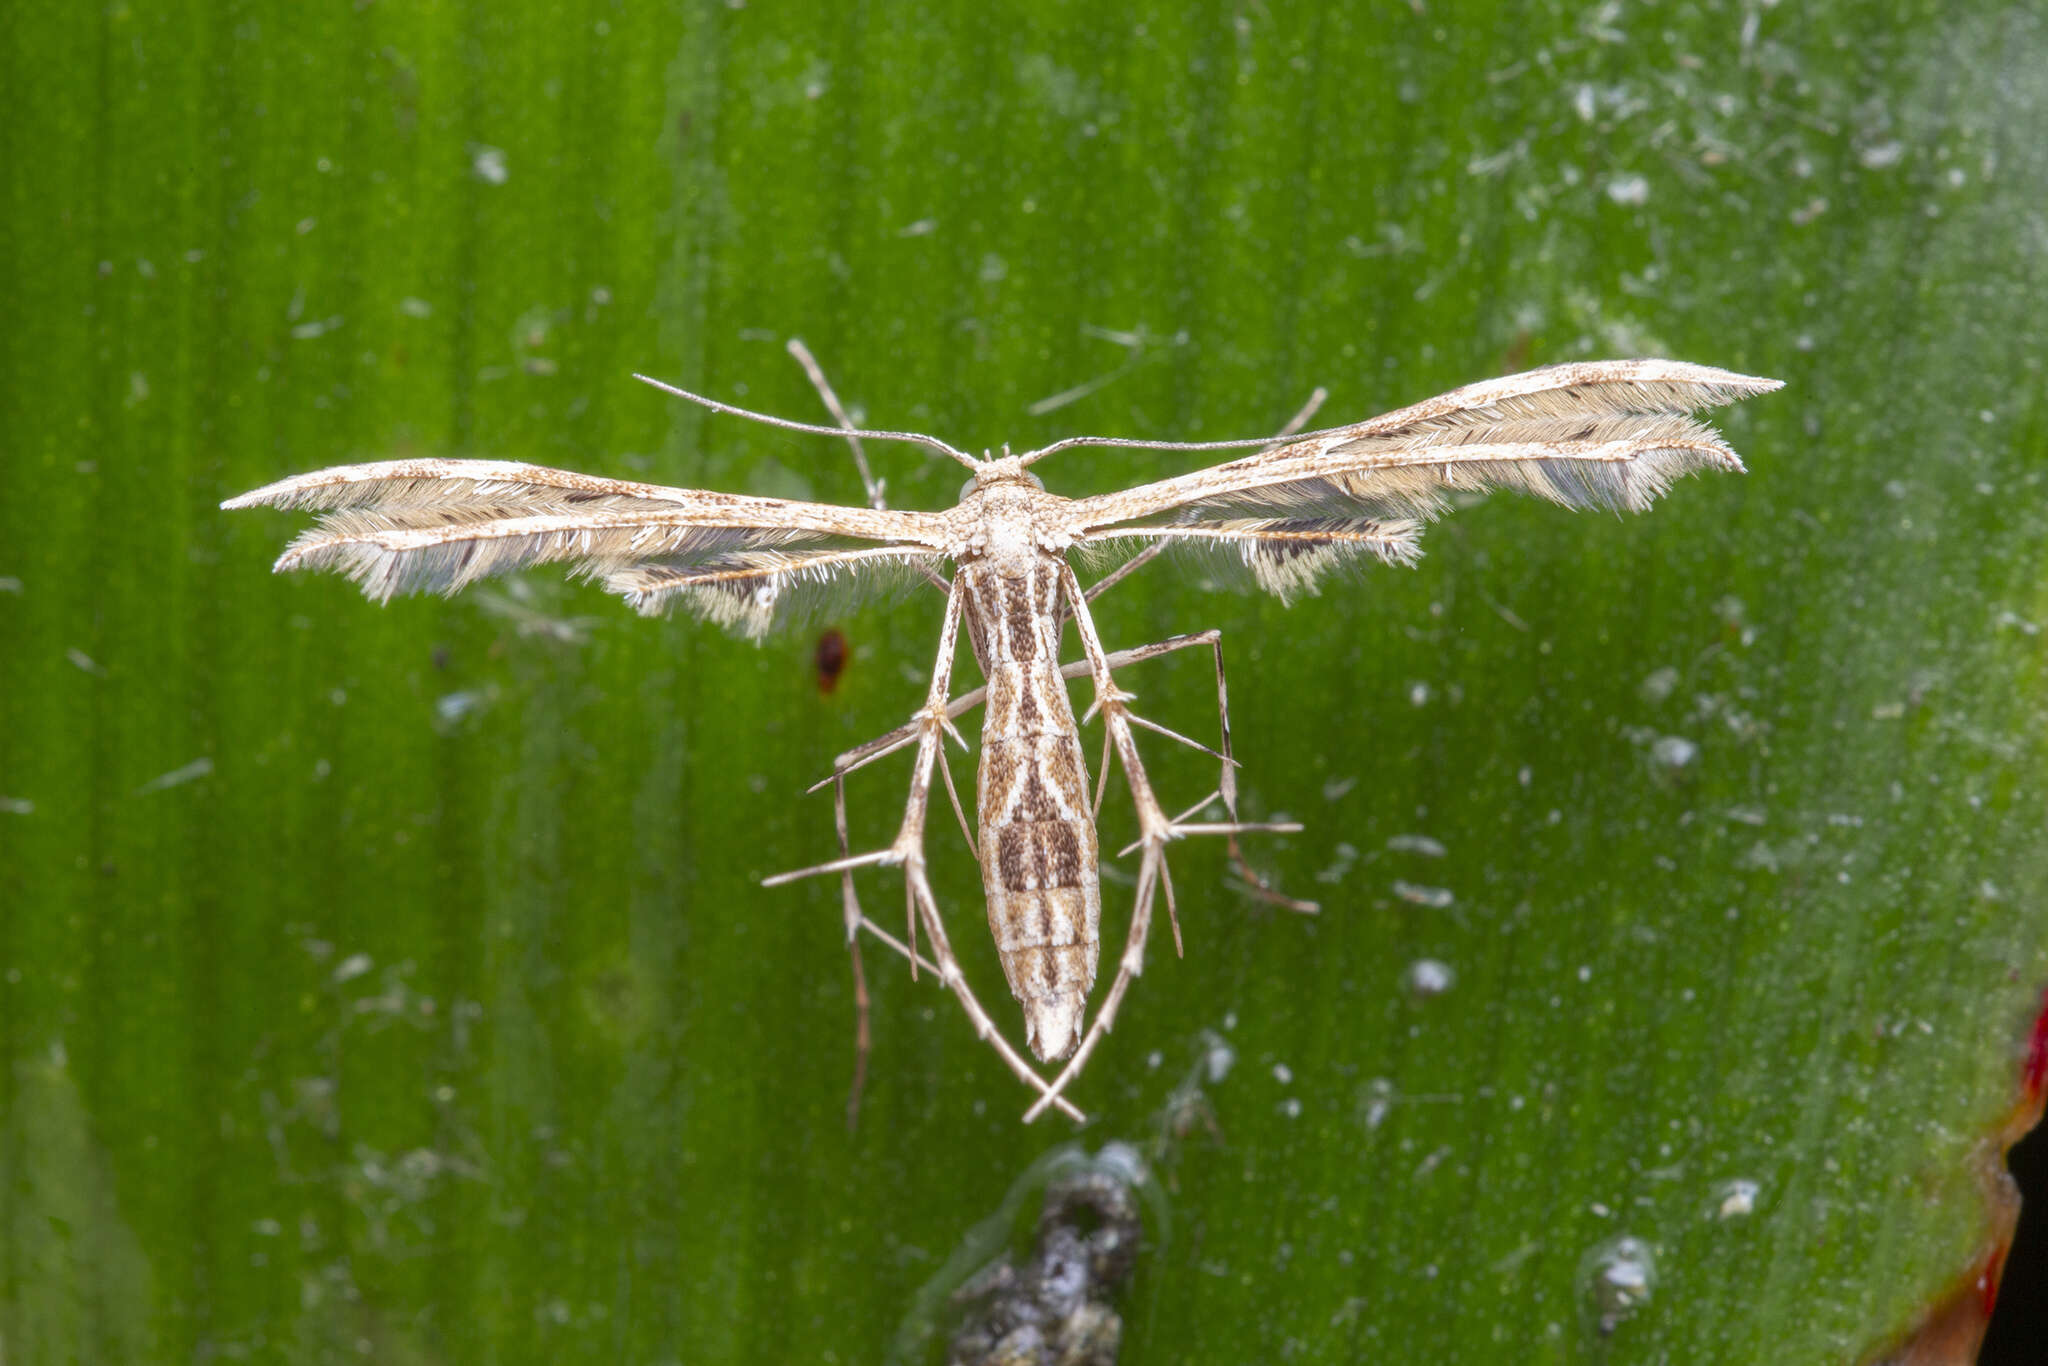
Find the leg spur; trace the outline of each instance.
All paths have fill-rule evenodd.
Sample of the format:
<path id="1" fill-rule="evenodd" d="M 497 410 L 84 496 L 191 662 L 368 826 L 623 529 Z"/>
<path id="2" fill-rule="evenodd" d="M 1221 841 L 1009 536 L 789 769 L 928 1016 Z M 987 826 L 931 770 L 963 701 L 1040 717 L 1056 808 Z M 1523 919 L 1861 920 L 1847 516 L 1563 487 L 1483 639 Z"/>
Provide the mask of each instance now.
<path id="1" fill-rule="evenodd" d="M 1169 818 L 1157 800 L 1136 749 L 1129 695 L 1117 687 L 1110 655 L 1103 649 L 1078 581 L 1070 569 L 1063 574 L 1063 589 L 1095 683 L 1096 698 L 1093 709 L 1103 716 L 1107 748 L 1122 768 L 1139 818 L 1140 836 L 1134 847 L 1142 851 L 1131 921 L 1116 974 L 1079 1046 L 1052 1083 L 1023 1116 L 1027 1123 L 1064 1097 L 1060 1094 L 1077 1077 L 1102 1039 L 1112 1029 L 1123 998 L 1141 971 L 1155 897 L 1163 891 L 1178 948 L 1179 936 L 1174 895 L 1164 848 L 1169 841 L 1191 834 L 1224 834 L 1231 837 L 1253 830 L 1299 830 L 1292 823 L 1248 824 L 1236 820 L 1234 762 L 1229 756 L 1227 709 L 1221 683 L 1220 635 L 1202 633 L 1217 650 L 1220 703 L 1224 705 L 1223 778 L 1219 792 L 1232 819 L 1224 823 L 1187 824 L 1185 818 Z M 1200 810 L 1212 798 L 1207 798 L 1187 815 Z"/>
<path id="2" fill-rule="evenodd" d="M 1216 667 L 1220 752 L 1136 715 L 1124 704 L 1131 699 L 1111 686 L 1119 719 L 1105 738 L 1107 750 L 1133 766 L 1159 832 L 1142 867 L 1131 938 L 1082 1049 L 1049 1088 L 1014 1051 L 1006 1049 L 987 1013 L 961 979 L 923 868 L 922 833 L 931 784 L 925 751 L 931 750 L 931 762 L 945 762 L 939 731 L 959 737 L 948 723 L 985 701 L 986 688 L 976 688 L 936 708 L 937 690 L 915 720 L 839 756 L 830 775 L 811 789 L 835 786 L 835 821 L 842 833 L 839 860 L 768 879 L 772 886 L 807 875 L 840 873 L 850 949 L 864 929 L 911 963 L 913 976 L 920 970 L 936 972 L 955 992 L 978 1034 L 991 1041 L 1013 1071 L 1027 1070 L 1041 1093 L 1028 1118 L 1054 1103 L 1071 1115 L 1076 1113 L 1057 1092 L 1079 1074 L 1080 1065 L 1109 1030 L 1130 983 L 1139 973 L 1154 898 L 1163 885 L 1178 952 L 1180 939 L 1163 841 L 1198 834 L 1224 834 L 1237 869 L 1253 895 L 1289 909 L 1312 913 L 1316 904 L 1291 899 L 1275 891 L 1244 859 L 1236 836 L 1255 831 L 1297 831 L 1292 823 L 1248 823 L 1237 818 L 1235 770 L 1219 631 L 1208 630 L 1112 653 L 1101 653 L 1098 639 L 1087 657 L 1062 667 L 1067 679 L 1150 660 L 1179 650 L 1207 646 Z M 886 849 L 850 856 L 844 834 L 844 778 L 874 761 L 915 744 L 919 756 L 905 825 L 910 829 L 915 808 L 916 876 L 912 879 L 903 834 Z M 1150 791 L 1129 729 L 1133 726 L 1150 729 L 1220 760 L 1219 788 L 1176 817 L 1167 818 Z M 850 879 L 853 868 L 904 863 L 912 914 L 913 944 L 906 945 L 861 913 Z M 914 949 L 915 924 L 923 920 L 941 964 L 933 964 Z M 1221 823 L 1197 823 L 1190 819 L 1220 797 L 1229 819 Z M 860 1047 L 856 1070 L 864 1067 L 865 1046 Z M 1149 845 L 1143 836 L 1131 849 Z"/>
<path id="3" fill-rule="evenodd" d="M 894 842 L 882 849 L 767 878 L 763 885 L 774 886 L 806 876 L 839 872 L 870 865 L 900 865 L 905 872 L 912 938 L 920 921 L 930 942 L 936 973 L 957 999 L 979 1037 L 990 1044 L 1020 1081 L 1041 1094 L 1037 1110 L 1051 1103 L 1080 1123 L 1086 1117 L 1062 1097 L 1051 1095 L 1043 1078 L 1023 1060 L 998 1030 L 969 987 L 955 957 L 927 877 L 924 844 L 924 829 L 935 765 L 944 759 L 940 749 L 949 721 L 946 704 L 962 609 L 963 590 L 957 583 L 951 589 L 926 705 L 915 722 L 917 751 L 904 817 Z M 858 908 L 849 883 L 841 884 L 849 933 L 872 926 Z M 913 943 L 896 946 L 915 964 L 919 961 Z"/>

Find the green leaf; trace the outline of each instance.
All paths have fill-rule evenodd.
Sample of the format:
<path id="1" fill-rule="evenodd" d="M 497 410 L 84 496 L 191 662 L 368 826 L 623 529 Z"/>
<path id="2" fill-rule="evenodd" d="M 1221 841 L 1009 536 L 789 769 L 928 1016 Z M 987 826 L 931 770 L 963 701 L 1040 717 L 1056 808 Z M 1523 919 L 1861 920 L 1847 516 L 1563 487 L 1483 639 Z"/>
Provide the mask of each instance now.
<path id="1" fill-rule="evenodd" d="M 1078 1086 L 1086 1148 L 1132 1144 L 1161 1192 L 1125 1319 L 1123 1360 L 1851 1361 L 1874 1353 L 1982 1267 L 2001 1234 L 1993 1180 L 2048 962 L 2042 796 L 2044 101 L 2048 27 L 2021 7 L 1226 5 L 202 5 L 26 8 L 6 24 L 0 412 L 0 1113 L 0 1345 L 9 1360 L 876 1360 L 915 1336 L 951 1256 L 1071 1126 L 1016 1123 L 1027 1099 L 933 981 L 868 953 L 875 1042 L 859 1129 L 843 1127 L 855 1012 L 833 885 L 757 886 L 833 851 L 830 799 L 800 790 L 920 703 L 938 615 L 929 598 L 843 619 L 851 662 L 825 696 L 806 635 L 754 647 L 545 576 L 377 610 L 341 581 L 265 572 L 300 518 L 217 511 L 221 498 L 320 465 L 416 453 L 498 457 L 733 491 L 858 500 L 844 445 L 707 415 L 630 381 L 633 370 L 804 421 L 825 415 L 782 343 L 800 335 L 867 423 L 1022 450 L 1075 432 L 1208 440 L 1272 431 L 1320 384 L 1343 422 L 1526 364 L 1663 354 L 1787 380 L 1721 420 L 1752 473 L 1684 483 L 1647 516 L 1618 521 L 1497 496 L 1431 529 L 1425 559 L 1285 608 L 1154 571 L 1101 603 L 1113 647 L 1222 627 L 1247 814 L 1307 827 L 1250 845 L 1252 862 L 1322 914 L 1288 916 L 1232 890 L 1219 848 L 1175 849 L 1184 959 L 1159 935 L 1117 1028 Z M 969 975 L 1013 1032 L 970 858 L 935 825 L 938 887 Z M 1147 714 L 1205 740 L 1216 726 L 1209 666 L 1185 654 L 1132 671 Z M 1038 468 L 1056 491 L 1087 494 L 1193 467 L 1185 455 L 1077 449 Z M 913 447 L 873 448 L 893 506 L 949 506 L 960 470 Z M 852 786 L 856 845 L 889 837 L 905 775 L 886 764 Z M 1194 800 L 1214 772 L 1161 741 L 1146 750 L 1164 799 Z M 893 924 L 896 882 L 863 876 L 869 911 Z M 1104 845 L 1133 826 L 1113 795 Z"/>

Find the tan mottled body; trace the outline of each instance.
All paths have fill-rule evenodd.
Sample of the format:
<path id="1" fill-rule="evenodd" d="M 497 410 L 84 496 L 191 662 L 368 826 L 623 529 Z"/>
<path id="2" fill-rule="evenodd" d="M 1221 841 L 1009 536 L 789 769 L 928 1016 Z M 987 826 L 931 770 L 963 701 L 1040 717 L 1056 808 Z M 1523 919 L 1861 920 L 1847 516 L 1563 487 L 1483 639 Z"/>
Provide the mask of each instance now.
<path id="1" fill-rule="evenodd" d="M 1100 898 L 1097 839 L 1089 803 L 1086 763 L 1058 661 L 1060 560 L 1039 550 L 1003 561 L 977 560 L 962 564 L 967 608 L 976 618 L 988 683 L 979 767 L 977 826 L 989 924 L 1012 992 L 1024 1009 L 1027 1043 L 1041 1060 L 1065 1058 L 1078 1043 L 1087 997 L 1094 981 L 1099 951 Z"/>

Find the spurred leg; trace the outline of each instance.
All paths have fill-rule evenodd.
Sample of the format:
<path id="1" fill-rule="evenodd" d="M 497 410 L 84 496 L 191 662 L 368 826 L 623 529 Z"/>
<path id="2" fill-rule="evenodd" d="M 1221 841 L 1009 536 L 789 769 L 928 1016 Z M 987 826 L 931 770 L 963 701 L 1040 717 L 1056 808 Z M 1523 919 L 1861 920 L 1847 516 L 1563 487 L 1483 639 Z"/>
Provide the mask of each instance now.
<path id="1" fill-rule="evenodd" d="M 1062 1098 L 1048 1095 L 1045 1081 L 1014 1051 L 972 993 L 954 955 L 928 881 L 924 848 L 924 831 L 934 769 L 948 722 L 946 703 L 962 612 L 963 590 L 956 584 L 950 591 L 927 702 L 918 719 L 918 748 L 904 817 L 895 840 L 886 848 L 767 878 L 763 885 L 778 885 L 804 876 L 840 872 L 871 865 L 899 865 L 904 868 L 913 928 L 920 921 L 931 941 L 938 974 L 959 1002 L 979 1036 L 990 1044 L 1021 1081 L 1078 1121 L 1085 1117 Z"/>
<path id="2" fill-rule="evenodd" d="M 1120 667 L 1124 655 L 1150 658 L 1146 651 L 1163 652 L 1163 648 L 1178 648 L 1202 642 L 1211 645 L 1216 671 L 1221 747 L 1220 753 L 1133 713 L 1127 713 L 1131 722 L 1218 757 L 1223 765 L 1219 789 L 1170 823 L 1181 833 L 1225 833 L 1231 857 L 1252 896 L 1298 913 L 1313 914 L 1320 910 L 1316 903 L 1290 898 L 1277 891 L 1249 865 L 1238 842 L 1237 834 L 1257 830 L 1292 832 L 1302 828 L 1294 823 L 1256 824 L 1242 822 L 1236 807 L 1236 762 L 1233 757 L 1220 630 L 1212 630 L 1175 638 L 1171 642 L 1108 656 L 1112 667 Z M 1220 797 L 1224 803 L 1229 820 L 1226 825 L 1190 825 L 1186 820 Z M 1175 924 L 1177 953 L 1181 941 Z"/>
<path id="3" fill-rule="evenodd" d="M 865 1080 L 867 1059 L 871 1048 L 870 1004 L 859 944 L 859 932 L 865 917 L 859 905 L 851 869 L 841 873 L 843 923 L 854 983 L 856 1018 L 856 1054 L 853 1079 L 847 1103 L 847 1121 L 849 1132 L 856 1126 L 860 1100 Z M 835 783 L 835 822 L 840 854 L 843 859 L 850 854 L 849 828 L 846 814 L 844 780 Z"/>
<path id="4" fill-rule="evenodd" d="M 1232 825 L 1241 830 L 1276 828 L 1242 824 L 1236 808 L 1236 779 L 1220 631 L 1212 630 L 1170 637 L 1160 642 L 1111 653 L 1105 657 L 1112 670 L 1204 644 L 1211 649 L 1216 671 L 1221 750 L 1218 756 L 1224 763 L 1218 790 L 1185 814 L 1190 816 L 1220 796 Z M 842 780 L 844 776 L 913 743 L 921 732 L 922 722 L 916 720 L 841 755 L 835 760 L 832 774 L 812 786 L 810 792 Z M 1272 887 L 1245 859 L 1235 832 L 1226 832 L 1231 856 L 1253 896 L 1300 913 L 1316 913 L 1316 903 L 1289 898 Z M 952 700 L 945 709 L 949 718 L 956 718 L 985 700 L 986 687 L 978 687 Z M 1091 672 L 1094 663 L 1086 658 L 1061 666 L 1062 677 L 1072 679 Z M 1194 746 L 1192 741 L 1131 714 L 1132 721 Z M 1217 833 L 1206 826 L 1188 833 Z M 1185 824 L 1185 816 L 1172 823 L 1179 827 Z"/>
<path id="5" fill-rule="evenodd" d="M 864 925 L 908 959 L 914 980 L 921 961 L 915 946 L 914 919 L 908 944 L 900 943 L 866 919 L 860 910 L 850 867 L 842 871 L 842 893 L 855 991 L 857 1017 L 855 1074 L 848 1105 L 849 1128 L 856 1121 L 870 1044 L 869 1000 L 857 934 Z M 815 358 L 801 339 L 791 337 L 785 347 L 803 369 L 829 412 L 845 432 L 871 508 L 885 510 L 884 484 L 872 475 L 860 437 Z M 849 854 L 843 782 L 836 778 L 835 804 L 842 859 Z M 942 592 L 950 591 L 946 580 L 928 567 L 922 568 L 923 577 Z"/>
<path id="6" fill-rule="evenodd" d="M 1156 541 L 1088 588 L 1084 597 L 1090 603 L 1164 552 L 1169 542 Z M 1276 438 L 1287 438 L 1303 429 L 1328 396 L 1325 388 L 1318 386 L 1300 410 L 1275 434 Z M 1264 449 L 1270 451 L 1280 444 L 1277 440 L 1274 446 L 1269 446 Z M 841 425 L 850 425 L 842 415 Z M 822 375 L 816 378 L 822 384 Z M 801 343 L 792 343 L 793 348 Z"/>
<path id="7" fill-rule="evenodd" d="M 1237 822 L 1188 825 L 1169 819 L 1157 801 L 1137 752 L 1126 695 L 1115 683 L 1109 654 L 1103 649 L 1077 579 L 1069 568 L 1063 571 L 1062 586 L 1097 688 L 1094 709 L 1101 711 L 1110 748 L 1123 768 L 1139 820 L 1141 859 L 1132 917 L 1117 973 L 1081 1043 L 1051 1085 L 1023 1116 L 1028 1123 L 1062 1097 L 1061 1092 L 1079 1073 L 1100 1041 L 1113 1027 L 1116 1013 L 1132 981 L 1141 973 L 1154 896 L 1164 887 L 1171 917 L 1174 909 L 1165 856 L 1166 843 L 1183 835 L 1201 833 L 1234 834 L 1240 830 L 1276 828 Z M 1233 814 L 1235 794 L 1231 763 L 1227 759 L 1224 768 Z M 1219 636 L 1210 642 L 1221 650 Z"/>
<path id="8" fill-rule="evenodd" d="M 1212 638 L 1220 721 L 1221 746 L 1223 762 L 1219 791 L 1232 829 L 1225 831 L 1229 853 L 1248 889 L 1261 900 L 1302 914 L 1315 914 L 1320 909 L 1316 903 L 1289 897 L 1274 889 L 1266 879 L 1248 864 L 1238 840 L 1238 831 L 1249 828 L 1241 823 L 1236 803 L 1236 766 L 1233 757 L 1224 663 L 1219 631 L 1205 633 Z M 1194 833 L 1193 827 L 1183 827 Z"/>
<path id="9" fill-rule="evenodd" d="M 791 337 L 785 347 L 804 370 L 827 409 L 845 432 L 871 508 L 885 511 L 885 483 L 874 477 L 866 459 L 864 448 L 854 425 L 809 349 L 800 339 Z M 948 591 L 947 581 L 929 566 L 923 566 L 920 571 L 925 579 L 942 592 Z"/>
<path id="10" fill-rule="evenodd" d="M 918 739 L 923 725 L 922 720 L 914 720 L 842 754 L 835 759 L 832 774 L 812 785 L 807 791 L 816 792 L 836 779 L 910 745 Z M 1107 657 L 1111 667 L 1118 668 L 1198 645 L 1220 643 L 1220 632 L 1207 631 L 1199 633 L 1178 635 L 1157 643 L 1116 652 Z M 985 701 L 987 689 L 982 685 L 954 699 L 945 706 L 948 719 L 956 718 Z M 1061 666 L 1061 677 L 1069 679 L 1089 675 L 1094 665 L 1085 658 Z"/>

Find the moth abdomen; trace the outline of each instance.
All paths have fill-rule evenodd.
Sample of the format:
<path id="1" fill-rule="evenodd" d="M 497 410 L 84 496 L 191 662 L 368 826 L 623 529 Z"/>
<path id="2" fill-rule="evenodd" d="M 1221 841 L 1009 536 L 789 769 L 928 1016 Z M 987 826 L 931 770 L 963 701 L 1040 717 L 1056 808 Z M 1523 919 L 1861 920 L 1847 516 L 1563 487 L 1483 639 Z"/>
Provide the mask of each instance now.
<path id="1" fill-rule="evenodd" d="M 1057 562 L 1049 559 L 1012 575 L 986 564 L 962 568 L 991 647 L 977 796 L 978 841 L 990 928 L 1013 994 L 1024 1011 L 1028 1047 L 1044 1062 L 1069 1056 L 1078 1044 L 1099 957 L 1099 856 L 1084 755 L 1057 658 Z"/>

